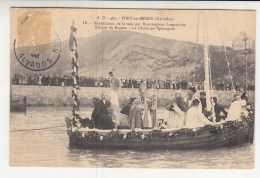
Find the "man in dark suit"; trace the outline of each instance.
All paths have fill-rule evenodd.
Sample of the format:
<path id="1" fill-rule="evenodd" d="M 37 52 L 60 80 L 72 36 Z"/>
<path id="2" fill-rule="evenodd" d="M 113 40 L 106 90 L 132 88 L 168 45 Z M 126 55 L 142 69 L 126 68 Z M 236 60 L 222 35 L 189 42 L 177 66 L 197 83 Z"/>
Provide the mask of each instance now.
<path id="1" fill-rule="evenodd" d="M 92 113 L 92 118 L 94 122 L 96 128 L 101 129 L 112 129 L 114 128 L 114 124 L 112 120 L 112 116 L 110 108 L 110 102 L 106 100 L 106 93 L 103 92 L 101 96 L 101 100 L 98 100 L 94 105 L 94 109 Z"/>
<path id="2" fill-rule="evenodd" d="M 206 92 L 202 91 L 201 93 L 200 91 L 200 99 L 199 97 L 202 107 L 202 113 L 205 114 L 206 112 L 207 107 L 206 98 Z"/>
<path id="3" fill-rule="evenodd" d="M 213 97 L 214 106 L 214 110 L 216 118 L 216 122 L 220 122 L 222 119 L 225 120 L 228 114 L 226 110 L 225 110 L 223 106 L 222 106 L 217 103 L 217 97 Z M 225 115 L 221 115 L 221 111 L 222 113 Z"/>

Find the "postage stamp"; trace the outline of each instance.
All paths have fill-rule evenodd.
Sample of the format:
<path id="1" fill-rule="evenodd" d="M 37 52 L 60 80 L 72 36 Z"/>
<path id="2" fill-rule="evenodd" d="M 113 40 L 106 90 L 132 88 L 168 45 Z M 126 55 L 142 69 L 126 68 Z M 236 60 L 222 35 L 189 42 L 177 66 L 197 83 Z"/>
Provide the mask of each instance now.
<path id="1" fill-rule="evenodd" d="M 42 71 L 47 69 L 51 67 L 56 63 L 60 56 L 61 52 L 61 45 L 59 37 L 56 33 L 51 31 L 51 14 L 45 10 L 40 10 L 36 11 L 32 9 L 18 15 L 17 19 L 18 29 L 17 37 L 13 43 L 14 53 L 17 59 L 22 66 L 30 70 L 35 71 Z"/>

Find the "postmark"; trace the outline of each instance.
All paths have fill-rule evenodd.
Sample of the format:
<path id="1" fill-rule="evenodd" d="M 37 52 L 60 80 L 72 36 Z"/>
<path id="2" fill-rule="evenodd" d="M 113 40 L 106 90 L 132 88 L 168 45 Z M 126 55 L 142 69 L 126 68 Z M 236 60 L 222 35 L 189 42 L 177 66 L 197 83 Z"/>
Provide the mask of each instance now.
<path id="1" fill-rule="evenodd" d="M 49 12 L 43 11 L 27 11 L 26 13 L 22 14 L 18 17 L 18 37 L 14 41 L 14 53 L 16 58 L 21 65 L 26 68 L 33 71 L 41 71 L 46 70 L 53 66 L 58 60 L 60 56 L 61 52 L 61 45 L 59 37 L 57 33 L 51 31 L 51 16 Z"/>

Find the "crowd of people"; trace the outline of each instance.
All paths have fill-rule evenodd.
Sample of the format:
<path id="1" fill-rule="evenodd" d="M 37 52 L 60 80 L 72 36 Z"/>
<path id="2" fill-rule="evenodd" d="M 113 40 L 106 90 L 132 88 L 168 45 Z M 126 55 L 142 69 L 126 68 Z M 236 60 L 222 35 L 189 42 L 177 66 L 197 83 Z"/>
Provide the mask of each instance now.
<path id="1" fill-rule="evenodd" d="M 227 82 L 222 81 L 221 83 L 221 81 L 217 81 L 215 85 L 215 90 L 229 91 L 232 90 L 232 84 Z M 235 82 L 234 85 L 235 90 L 238 91 L 244 90 L 244 85 L 242 85 L 238 82 Z M 250 91 L 255 91 L 255 85 L 253 84 L 248 84 L 248 86 L 247 90 Z"/>
<path id="2" fill-rule="evenodd" d="M 117 87 L 124 88 L 139 88 L 139 86 L 142 81 L 146 81 L 147 86 L 148 90 L 154 86 L 157 89 L 180 89 L 185 90 L 193 86 L 198 90 L 204 90 L 204 82 L 196 82 L 195 84 L 186 80 L 178 80 L 178 81 L 167 79 L 169 80 L 160 80 L 144 79 L 136 78 L 138 79 L 130 78 L 122 78 L 120 79 L 115 79 L 115 83 Z M 73 83 L 72 77 L 68 75 L 52 75 L 30 74 L 17 74 L 19 73 L 11 75 L 11 85 L 28 85 L 51 86 L 71 86 Z M 79 76 L 79 87 L 110 87 L 110 78 L 101 77 Z M 231 83 L 218 81 L 213 87 L 213 89 L 217 90 L 228 91 L 233 89 Z M 240 91 L 245 87 L 239 83 L 235 81 L 234 86 L 236 91 Z M 248 91 L 254 91 L 254 84 L 248 84 Z"/>

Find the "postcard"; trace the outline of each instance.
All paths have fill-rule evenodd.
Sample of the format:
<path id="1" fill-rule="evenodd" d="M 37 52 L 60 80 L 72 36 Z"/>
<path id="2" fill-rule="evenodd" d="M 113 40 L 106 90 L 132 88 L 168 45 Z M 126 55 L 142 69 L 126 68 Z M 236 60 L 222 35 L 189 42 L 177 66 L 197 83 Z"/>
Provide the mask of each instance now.
<path id="1" fill-rule="evenodd" d="M 10 10 L 10 124 L 9 140 L 10 144 L 9 163 L 11 167 L 70 167 L 99 168 L 165 168 L 176 169 L 180 168 L 191 169 L 253 169 L 255 157 L 254 131 L 255 109 L 255 70 L 256 10 L 174 9 L 82 8 L 13 7 Z"/>

